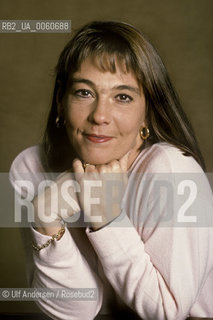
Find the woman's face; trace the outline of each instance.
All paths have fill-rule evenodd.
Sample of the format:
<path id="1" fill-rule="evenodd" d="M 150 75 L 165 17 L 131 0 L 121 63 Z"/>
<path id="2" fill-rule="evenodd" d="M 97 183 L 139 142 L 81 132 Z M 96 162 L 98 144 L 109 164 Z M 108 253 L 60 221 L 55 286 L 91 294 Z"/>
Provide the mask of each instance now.
<path id="1" fill-rule="evenodd" d="M 83 61 L 80 69 L 74 74 L 70 82 L 71 84 L 68 89 L 62 104 L 65 111 L 66 128 L 69 139 L 81 160 L 91 164 L 106 164 L 113 160 L 118 160 L 132 149 L 129 159 L 128 167 L 138 155 L 138 150 L 142 144 L 139 132 L 140 128 L 145 125 L 145 98 L 141 88 L 139 88 L 136 78 L 132 73 L 125 73 L 119 66 L 119 64 L 116 65 L 116 73 L 112 73 L 108 71 L 103 72 L 98 66 L 92 58 L 88 58 Z"/>

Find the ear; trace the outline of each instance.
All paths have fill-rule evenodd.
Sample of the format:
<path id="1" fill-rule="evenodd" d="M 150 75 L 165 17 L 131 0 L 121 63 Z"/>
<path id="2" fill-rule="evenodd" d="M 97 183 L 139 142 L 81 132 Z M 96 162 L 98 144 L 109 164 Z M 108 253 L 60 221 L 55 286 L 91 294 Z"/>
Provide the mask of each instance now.
<path id="1" fill-rule="evenodd" d="M 141 127 L 140 128 L 148 127 L 147 126 L 145 119 L 141 124 Z"/>

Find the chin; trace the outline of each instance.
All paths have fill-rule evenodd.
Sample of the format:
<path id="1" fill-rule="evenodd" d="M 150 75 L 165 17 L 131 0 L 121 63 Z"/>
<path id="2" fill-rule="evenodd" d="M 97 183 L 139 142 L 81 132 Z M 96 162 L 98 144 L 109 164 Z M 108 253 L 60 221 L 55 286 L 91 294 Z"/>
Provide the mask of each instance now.
<path id="1" fill-rule="evenodd" d="M 83 161 L 90 164 L 97 165 L 103 165 L 108 163 L 114 159 L 111 157 L 103 156 L 103 153 L 100 157 L 100 153 L 99 155 L 87 155 L 86 157 L 86 155 L 82 157 Z"/>

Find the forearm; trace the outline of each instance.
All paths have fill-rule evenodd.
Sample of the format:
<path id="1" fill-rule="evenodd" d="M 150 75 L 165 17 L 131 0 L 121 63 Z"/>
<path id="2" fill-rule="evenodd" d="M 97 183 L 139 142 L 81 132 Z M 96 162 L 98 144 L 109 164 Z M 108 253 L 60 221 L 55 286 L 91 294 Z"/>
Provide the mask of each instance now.
<path id="1" fill-rule="evenodd" d="M 35 230 L 40 233 L 44 235 L 51 236 L 56 235 L 54 234 L 58 234 L 59 230 L 60 232 L 61 227 L 60 223 L 58 226 L 50 227 L 34 227 Z"/>
<path id="2" fill-rule="evenodd" d="M 131 307 L 144 319 L 184 319 L 188 314 L 202 285 L 203 277 L 205 270 L 201 268 L 201 262 L 197 253 L 197 248 L 199 247 L 198 236 L 195 229 L 180 230 L 181 228 L 175 230 L 159 229 L 153 237 L 153 240 L 145 245 L 130 221 L 126 217 L 127 224 L 123 225 L 119 224 L 119 227 L 112 225 L 102 229 L 93 233 L 88 233 L 88 237 L 97 253 L 102 264 L 106 275 L 117 293 L 121 296 L 125 303 Z M 194 243 L 194 250 L 191 249 L 191 243 Z"/>
<path id="3" fill-rule="evenodd" d="M 40 288 L 65 288 L 69 289 L 74 288 L 94 288 L 97 292 L 97 300 L 93 301 L 78 301 L 70 299 L 50 300 L 46 300 L 39 299 L 37 302 L 38 304 L 44 312 L 54 319 L 93 319 L 101 307 L 102 299 L 102 285 L 96 274 L 92 271 L 88 263 L 81 254 L 72 238 L 68 229 L 66 229 L 62 238 L 58 241 L 56 241 L 46 248 L 39 251 L 40 252 L 34 251 L 33 259 L 34 261 L 34 273 L 32 286 Z M 32 230 L 33 234 L 33 241 L 37 243 L 40 247 L 49 237 Z"/>

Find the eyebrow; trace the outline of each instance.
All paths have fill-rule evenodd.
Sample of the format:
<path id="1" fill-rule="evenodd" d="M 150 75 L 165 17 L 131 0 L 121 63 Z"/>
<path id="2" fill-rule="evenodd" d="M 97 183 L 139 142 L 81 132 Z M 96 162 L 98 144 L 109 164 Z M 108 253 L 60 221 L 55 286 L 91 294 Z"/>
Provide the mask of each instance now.
<path id="1" fill-rule="evenodd" d="M 139 95 L 140 95 L 140 89 L 137 87 L 135 87 L 127 85 L 120 85 L 112 87 L 112 90 L 129 90 Z M 95 88 L 96 85 L 90 80 L 82 78 L 72 78 L 70 82 L 72 83 L 70 84 L 77 83 L 84 83 L 94 88 Z"/>

